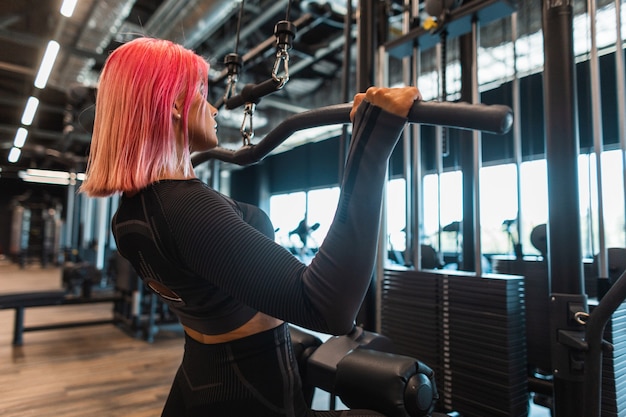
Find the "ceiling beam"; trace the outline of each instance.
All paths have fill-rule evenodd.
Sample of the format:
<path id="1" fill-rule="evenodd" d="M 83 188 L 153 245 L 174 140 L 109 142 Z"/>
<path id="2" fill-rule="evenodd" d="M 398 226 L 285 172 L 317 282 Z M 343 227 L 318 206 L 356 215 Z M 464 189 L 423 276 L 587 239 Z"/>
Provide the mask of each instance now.
<path id="1" fill-rule="evenodd" d="M 9 72 L 14 73 L 31 76 L 34 78 L 34 77 L 36 73 L 34 69 L 22 66 L 0 61 L 0 70 L 3 70 Z"/>
<path id="2" fill-rule="evenodd" d="M 11 107 L 16 107 L 20 108 L 24 106 L 27 100 L 26 96 L 12 96 L 0 95 L 0 105 Z M 51 113 L 65 114 L 67 110 L 62 106 L 58 106 L 46 104 L 40 101 L 38 108 L 37 107 L 38 111 L 43 111 Z"/>
<path id="3" fill-rule="evenodd" d="M 4 41 L 11 42 L 20 45 L 36 48 L 45 49 L 50 39 L 41 38 L 27 33 L 11 31 L 0 27 L 0 39 Z M 70 53 L 70 54 L 85 58 L 91 58 L 100 64 L 104 63 L 106 56 L 102 54 L 77 48 L 70 45 L 61 45 L 62 50 Z"/>
<path id="4" fill-rule="evenodd" d="M 88 143 L 91 141 L 91 135 L 84 133 L 73 133 L 65 134 L 62 132 L 48 130 L 28 128 L 29 133 L 28 138 L 35 138 L 38 140 L 63 140 L 70 139 Z M 5 133 L 14 136 L 19 126 L 16 125 L 0 124 L 0 133 Z"/>

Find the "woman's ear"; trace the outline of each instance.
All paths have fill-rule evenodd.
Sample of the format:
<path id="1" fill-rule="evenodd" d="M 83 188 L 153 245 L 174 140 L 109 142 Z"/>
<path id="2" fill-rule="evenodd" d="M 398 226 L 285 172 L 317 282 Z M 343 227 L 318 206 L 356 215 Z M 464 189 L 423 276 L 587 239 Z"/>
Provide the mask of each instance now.
<path id="1" fill-rule="evenodd" d="M 174 103 L 172 107 L 172 117 L 177 120 L 180 120 L 182 116 L 180 112 L 181 107 L 182 109 L 182 104 L 183 100 L 182 97 L 177 99 Z"/>

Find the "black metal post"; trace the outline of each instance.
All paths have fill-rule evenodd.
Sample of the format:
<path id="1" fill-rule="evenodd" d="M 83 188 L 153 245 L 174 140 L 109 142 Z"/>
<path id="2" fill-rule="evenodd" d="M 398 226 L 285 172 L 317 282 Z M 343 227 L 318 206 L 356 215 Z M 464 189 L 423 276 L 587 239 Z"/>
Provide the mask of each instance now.
<path id="1" fill-rule="evenodd" d="M 357 45 L 356 68 L 356 92 L 365 92 L 367 88 L 373 85 L 374 81 L 375 54 L 377 49 L 376 28 L 376 20 L 375 11 L 379 9 L 375 6 L 378 0 L 360 0 L 358 5 L 356 22 L 357 26 Z M 374 279 L 373 278 L 357 318 L 358 324 L 367 330 L 375 331 L 376 292 Z"/>
<path id="2" fill-rule="evenodd" d="M 577 342 L 583 338 L 582 326 L 574 320 L 574 313 L 587 310 L 587 301 L 583 289 L 583 278 L 578 181 L 578 162 L 579 150 L 575 69 L 573 46 L 573 7 L 568 0 L 543 0 L 544 61 L 544 105 L 549 214 L 548 225 L 548 261 L 551 290 L 550 299 L 550 326 L 554 389 L 554 417 L 583 417 L 582 400 L 584 396 L 584 360 Z"/>
<path id="3" fill-rule="evenodd" d="M 378 0 L 360 0 L 358 6 L 356 23 L 358 36 L 357 35 L 356 78 L 356 88 L 357 92 L 365 92 L 367 88 L 373 85 L 374 79 L 374 68 L 375 64 L 374 59 L 377 46 L 376 34 L 375 11 L 379 9 L 375 6 Z"/>
<path id="4" fill-rule="evenodd" d="M 475 156 L 473 148 L 473 133 L 468 131 L 459 131 L 460 162 L 462 174 L 463 206 L 462 210 L 463 214 L 462 231 L 463 242 L 462 249 L 462 259 L 459 265 L 459 269 L 466 271 L 476 271 L 475 258 L 475 251 L 479 248 L 475 248 L 475 226 L 473 220 L 475 216 L 474 210 L 475 204 L 474 181 L 475 183 L 474 170 Z M 472 80 L 472 74 L 471 69 L 474 64 L 473 60 L 475 56 L 474 45 L 472 34 L 466 34 L 459 37 L 460 62 L 461 66 L 461 101 L 470 103 L 473 101 Z"/>
<path id="5" fill-rule="evenodd" d="M 353 13 L 352 2 L 350 1 L 346 3 L 346 13 L 344 21 L 344 41 L 343 52 L 344 64 L 342 69 L 341 98 L 343 102 L 348 102 L 351 100 L 350 93 L 350 78 L 352 70 L 352 56 L 351 52 L 352 42 L 352 27 Z M 349 142 L 349 138 L 347 125 L 343 125 L 342 132 L 339 142 L 339 158 L 338 177 L 340 180 L 343 176 Z"/>
<path id="6" fill-rule="evenodd" d="M 573 10 L 571 5 L 549 7 L 550 0 L 547 0 L 543 18 L 544 34 L 544 104 L 549 201 L 549 229 L 548 244 L 552 291 L 575 294 L 583 291 L 583 285 L 578 179 L 578 164 L 579 148 L 577 106 L 573 45 Z"/>

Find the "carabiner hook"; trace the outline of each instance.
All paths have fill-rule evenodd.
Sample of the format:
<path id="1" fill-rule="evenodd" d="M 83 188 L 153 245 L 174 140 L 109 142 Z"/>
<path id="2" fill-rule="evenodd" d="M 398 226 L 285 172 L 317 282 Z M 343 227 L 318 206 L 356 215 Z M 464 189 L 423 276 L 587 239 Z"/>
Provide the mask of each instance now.
<path id="1" fill-rule="evenodd" d="M 272 73 L 272 77 L 275 81 L 279 83 L 276 89 L 278 90 L 282 88 L 289 80 L 289 53 L 285 50 L 278 50 L 276 54 L 276 59 L 273 68 Z M 279 69 L 281 62 L 284 62 L 283 69 L 284 67 L 284 75 L 280 76 L 278 75 Z"/>
<path id="2" fill-rule="evenodd" d="M 254 136 L 253 123 L 253 116 L 255 109 L 255 103 L 245 103 L 244 114 L 240 131 L 242 135 L 243 142 L 243 146 L 247 146 L 251 145 L 251 141 Z M 248 121 L 249 130 L 246 130 L 246 121 Z"/>
<path id="3" fill-rule="evenodd" d="M 235 95 L 236 89 L 236 85 L 238 80 L 238 76 L 236 75 L 228 75 L 227 80 L 226 88 L 223 96 L 223 100 L 225 101 L 227 100 L 231 97 Z"/>
<path id="4" fill-rule="evenodd" d="M 228 100 L 231 96 L 235 95 L 236 85 L 239 79 L 239 75 L 243 66 L 243 60 L 237 53 L 231 53 L 226 55 L 224 59 L 224 63 L 228 71 L 228 75 L 226 89 L 223 98 L 224 101 Z"/>
<path id="5" fill-rule="evenodd" d="M 276 57 L 272 72 L 272 78 L 277 82 L 279 82 L 277 89 L 281 89 L 289 80 L 289 70 L 288 66 L 289 58 L 289 50 L 292 46 L 292 41 L 296 33 L 296 27 L 291 21 L 279 21 L 274 28 L 274 35 L 276 36 L 277 44 L 277 48 Z M 278 75 L 281 62 L 284 62 L 284 75 L 280 76 Z"/>

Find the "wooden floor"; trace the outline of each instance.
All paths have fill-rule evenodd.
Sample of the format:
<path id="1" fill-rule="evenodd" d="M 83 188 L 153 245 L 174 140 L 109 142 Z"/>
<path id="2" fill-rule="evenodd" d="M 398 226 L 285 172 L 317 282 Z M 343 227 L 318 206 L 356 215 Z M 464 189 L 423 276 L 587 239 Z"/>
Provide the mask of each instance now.
<path id="1" fill-rule="evenodd" d="M 13 310 L 0 310 L 0 417 L 86 417 L 149 417 L 159 416 L 183 350 L 182 332 L 158 332 L 152 344 L 132 337 L 112 324 L 24 333 L 24 345 L 19 347 L 12 346 Z M 0 293 L 56 289 L 61 287 L 61 273 L 59 268 L 42 268 L 36 265 L 22 269 L 6 261 L 0 260 Z M 41 307 L 25 309 L 25 326 L 42 325 L 65 321 L 104 319 L 112 317 L 112 304 L 95 304 L 84 306 Z"/>

